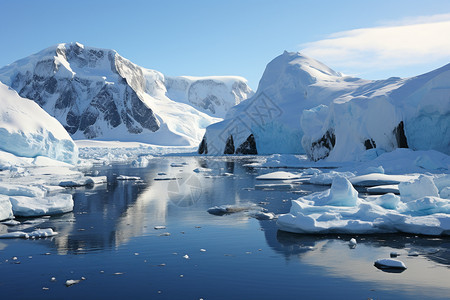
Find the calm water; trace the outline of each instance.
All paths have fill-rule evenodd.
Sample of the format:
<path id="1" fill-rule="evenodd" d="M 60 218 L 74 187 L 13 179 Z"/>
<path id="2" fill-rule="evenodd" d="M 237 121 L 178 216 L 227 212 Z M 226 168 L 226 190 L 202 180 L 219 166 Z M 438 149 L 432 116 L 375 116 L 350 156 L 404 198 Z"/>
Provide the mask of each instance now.
<path id="1" fill-rule="evenodd" d="M 278 231 L 274 220 L 255 220 L 244 213 L 217 216 L 208 214 L 205 210 L 214 205 L 255 203 L 275 213 L 289 212 L 290 201 L 304 194 L 325 189 L 319 186 L 299 185 L 292 191 L 268 191 L 254 190 L 255 176 L 275 170 L 254 170 L 243 166 L 249 159 L 208 160 L 197 157 L 166 157 L 154 159 L 147 168 L 133 168 L 121 165 L 94 168 L 101 175 L 107 175 L 110 183 L 90 189 L 81 188 L 72 190 L 75 206 L 73 213 L 35 220 L 17 229 L 24 230 L 52 227 L 60 233 L 57 237 L 34 240 L 0 240 L 0 294 L 2 299 L 260 299 L 368 299 L 447 299 L 450 294 L 450 239 L 397 235 L 370 236 L 316 236 L 291 234 Z M 402 273 L 388 273 L 374 268 L 373 263 L 377 258 L 387 258 L 392 250 L 401 253 L 400 258 L 409 268 Z M 231 173 L 232 176 L 207 176 L 191 171 L 198 167 L 211 167 L 216 174 Z M 119 175 L 141 176 L 142 182 L 119 182 L 114 179 Z M 64 286 L 67 279 L 86 279 L 70 287 Z M 348 239 L 356 237 L 359 243 L 355 249 L 349 249 Z M 175 180 L 154 180 L 162 177 L 175 177 Z M 172 167 L 171 163 L 187 163 L 179 167 Z M 408 256 L 408 252 L 417 252 L 419 256 Z M 157 230 L 153 227 L 162 225 L 167 228 Z M 162 172 L 168 175 L 157 175 Z"/>

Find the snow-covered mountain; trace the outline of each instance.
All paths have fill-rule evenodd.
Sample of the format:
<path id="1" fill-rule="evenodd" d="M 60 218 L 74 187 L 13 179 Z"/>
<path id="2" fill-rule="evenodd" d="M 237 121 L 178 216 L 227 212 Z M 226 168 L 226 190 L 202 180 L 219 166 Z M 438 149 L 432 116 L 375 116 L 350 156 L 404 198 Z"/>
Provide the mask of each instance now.
<path id="1" fill-rule="evenodd" d="M 59 122 L 48 114 L 33 101 L 20 97 L 16 92 L 0 82 L 0 153 L 8 152 L 16 156 L 36 158 L 38 156 L 45 156 L 54 159 L 73 164 L 78 160 L 78 149 L 67 132 Z"/>
<path id="2" fill-rule="evenodd" d="M 243 78 L 230 76 L 216 77 L 167 77 L 159 72 L 139 67 L 112 50 L 87 47 L 79 43 L 69 43 L 56 45 L 0 69 L 0 81 L 12 87 L 22 96 L 35 101 L 50 114 L 60 121 L 74 139 L 90 139 L 134 141 L 165 145 L 196 145 L 203 135 L 205 127 L 220 120 L 229 108 L 245 99 L 253 93 Z"/>
<path id="3" fill-rule="evenodd" d="M 409 147 L 415 149 L 433 149 L 450 154 L 450 65 L 424 75 L 408 79 L 395 78 L 373 81 L 343 75 L 330 69 L 322 63 L 298 53 L 285 52 L 268 64 L 254 96 L 231 109 L 223 121 L 209 126 L 199 147 L 199 153 L 216 154 L 236 154 L 307 153 L 311 159 L 348 160 L 361 159 L 367 149 L 376 148 L 378 152 L 389 151 L 399 147 Z"/>

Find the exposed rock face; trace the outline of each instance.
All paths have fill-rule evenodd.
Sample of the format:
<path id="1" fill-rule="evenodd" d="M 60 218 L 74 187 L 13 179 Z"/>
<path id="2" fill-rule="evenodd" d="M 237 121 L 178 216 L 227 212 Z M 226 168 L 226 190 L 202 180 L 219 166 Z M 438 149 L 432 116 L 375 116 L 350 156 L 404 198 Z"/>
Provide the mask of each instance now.
<path id="1" fill-rule="evenodd" d="M 252 155 L 256 155 L 258 154 L 256 144 L 255 139 L 253 134 L 251 134 L 244 143 L 241 144 L 236 150 L 236 154 L 243 154 Z"/>
<path id="2" fill-rule="evenodd" d="M 0 78 L 4 78 L 14 72 L 17 74 L 11 79 L 11 86 L 23 97 L 33 100 L 59 120 L 70 134 L 77 137 L 94 138 L 103 136 L 105 130 L 113 129 L 124 123 L 129 133 L 140 134 L 145 128 L 153 132 L 159 129 L 160 124 L 152 110 L 145 105 L 135 91 L 142 91 L 142 70 L 117 54 L 115 51 L 85 47 L 79 43 L 74 44 L 62 44 L 39 53 L 30 58 L 31 66 L 23 67 L 20 61 L 1 69 L 0 70 Z M 130 72 L 126 72 L 127 68 Z"/>
<path id="3" fill-rule="evenodd" d="M 332 130 L 328 130 L 320 139 L 316 141 L 311 144 L 311 151 L 309 154 L 312 160 L 317 161 L 324 158 L 328 156 L 330 151 L 332 150 L 335 145 L 336 141 L 336 138 L 334 133 Z"/>
<path id="4" fill-rule="evenodd" d="M 166 77 L 157 71 L 145 69 L 120 56 L 116 51 L 87 47 L 78 43 L 71 43 L 54 46 L 4 67 L 0 69 L 0 81 L 10 86 L 18 92 L 20 96 L 32 99 L 51 115 L 55 117 L 75 139 L 107 139 L 137 141 L 178 145 L 196 145 L 203 135 L 205 127 L 217 121 L 233 106 L 245 99 L 253 93 L 243 78 L 230 76 L 204 77 Z"/>
<path id="5" fill-rule="evenodd" d="M 235 148 L 234 144 L 233 137 L 231 134 L 227 140 L 224 151 L 224 154 L 234 154 L 235 152 Z"/>
<path id="6" fill-rule="evenodd" d="M 397 147 L 400 148 L 408 148 L 407 138 L 406 138 L 404 130 L 404 124 L 402 120 L 398 125 L 393 131 L 394 134 L 397 142 Z"/>

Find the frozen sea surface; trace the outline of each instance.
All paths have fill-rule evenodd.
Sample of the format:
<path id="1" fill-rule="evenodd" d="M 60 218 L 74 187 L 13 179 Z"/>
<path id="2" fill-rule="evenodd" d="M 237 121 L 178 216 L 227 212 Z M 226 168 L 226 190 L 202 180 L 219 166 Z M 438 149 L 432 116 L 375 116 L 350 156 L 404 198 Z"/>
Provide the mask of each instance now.
<path id="1" fill-rule="evenodd" d="M 74 204 L 73 212 L 49 217 L 17 218 L 20 223 L 0 224 L 0 234 L 14 231 L 31 232 L 39 228 L 52 228 L 58 235 L 45 238 L 0 240 L 0 290 L 7 299 L 78 299 L 82 298 L 109 299 L 291 299 L 295 298 L 314 299 L 334 298 L 339 299 L 446 299 L 450 293 L 450 238 L 398 234 L 350 235 L 329 234 L 325 235 L 294 234 L 277 230 L 276 220 L 258 220 L 246 209 L 220 216 L 207 213 L 208 209 L 215 206 L 247 207 L 251 204 L 276 215 L 289 213 L 291 201 L 315 192 L 326 191 L 330 186 L 291 182 L 292 189 L 254 189 L 260 182 L 255 177 L 276 171 L 299 172 L 299 169 L 269 169 L 244 167 L 252 162 L 252 158 L 215 158 L 173 156 L 152 158 L 146 167 L 135 168 L 131 165 L 119 164 L 97 166 L 86 170 L 86 175 L 107 176 L 107 184 L 70 189 Z M 400 255 L 395 257 L 409 267 L 401 273 L 377 269 L 373 263 L 380 259 L 389 259 L 394 252 Z M 135 181 L 117 181 L 119 175 L 142 178 Z M 77 284 L 66 287 L 66 280 L 76 280 Z M 211 170 L 207 172 L 193 172 L 199 168 Z M 348 243 L 354 237 L 356 244 Z M 170 167 L 174 163 L 181 167 Z"/>

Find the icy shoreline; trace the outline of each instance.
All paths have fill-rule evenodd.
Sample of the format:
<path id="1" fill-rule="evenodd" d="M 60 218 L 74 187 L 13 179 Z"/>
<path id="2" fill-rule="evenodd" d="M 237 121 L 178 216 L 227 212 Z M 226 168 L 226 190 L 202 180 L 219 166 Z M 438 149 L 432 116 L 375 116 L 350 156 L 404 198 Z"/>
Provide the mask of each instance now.
<path id="1" fill-rule="evenodd" d="M 304 156 L 288 155 L 255 156 L 251 158 L 254 162 L 245 165 L 246 167 L 267 170 L 278 168 L 286 171 L 269 172 L 256 177 L 255 189 L 264 190 L 285 190 L 302 184 L 331 185 L 329 190 L 304 196 L 292 201 L 292 206 L 289 213 L 279 216 L 278 225 L 281 230 L 302 233 L 339 233 L 358 234 L 391 233 L 397 232 L 430 235 L 450 235 L 450 157 L 437 151 L 414 151 L 407 149 L 398 149 L 361 162 L 328 163 L 308 161 Z M 84 172 L 99 164 L 107 166 L 113 163 L 123 163 L 138 168 L 147 166 L 153 159 L 167 155 L 192 155 L 191 148 L 156 147 L 151 145 L 108 142 L 76 141 L 80 150 L 81 157 L 77 165 L 71 165 L 45 158 L 40 159 L 14 158 L 27 162 L 17 166 L 11 164 L 0 172 L 0 219 L 10 219 L 21 214 L 14 211 L 13 199 L 25 200 L 20 202 L 28 216 L 46 215 L 70 211 L 73 206 L 71 195 L 67 193 L 67 187 L 101 184 L 106 183 L 106 178 L 85 176 Z M 202 176 L 209 176 L 217 171 L 212 167 L 199 174 L 200 167 L 191 171 Z M 203 159 L 214 160 L 230 159 L 230 157 L 199 157 Z M 28 200 L 38 205 L 32 209 L 33 205 L 26 205 Z M 288 172 L 288 168 L 296 168 L 298 172 Z M 57 202 L 50 204 L 49 199 Z"/>

